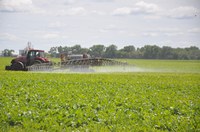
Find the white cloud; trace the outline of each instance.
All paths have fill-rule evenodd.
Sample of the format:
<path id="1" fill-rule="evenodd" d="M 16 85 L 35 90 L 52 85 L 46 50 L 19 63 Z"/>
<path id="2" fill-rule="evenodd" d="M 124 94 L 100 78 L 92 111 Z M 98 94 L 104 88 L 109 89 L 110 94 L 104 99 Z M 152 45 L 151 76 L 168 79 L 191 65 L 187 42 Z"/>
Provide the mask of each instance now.
<path id="1" fill-rule="evenodd" d="M 84 15 L 88 14 L 87 13 L 86 9 L 82 7 L 73 7 L 71 8 L 59 10 L 56 12 L 56 15 L 59 16 L 63 16 L 68 15 L 69 16 L 82 15 L 80 16 Z"/>
<path id="2" fill-rule="evenodd" d="M 112 13 L 112 15 L 122 16 L 127 15 L 146 15 L 146 18 L 155 19 L 159 19 L 161 17 L 168 17 L 172 18 L 181 19 L 193 18 L 199 15 L 200 11 L 200 10 L 194 7 L 190 6 L 182 6 L 172 9 L 162 9 L 157 5 L 153 3 L 147 3 L 143 1 L 139 1 L 141 2 L 137 2 L 134 6 L 130 7 L 131 6 L 122 7 L 115 9 Z"/>
<path id="3" fill-rule="evenodd" d="M 117 26 L 113 24 L 111 24 L 104 27 L 105 28 L 100 29 L 100 32 L 104 33 L 109 32 L 116 32 L 114 33 L 118 32 L 121 33 L 124 31 Z"/>
<path id="4" fill-rule="evenodd" d="M 68 15 L 85 15 L 86 13 L 86 9 L 85 9 L 82 7 L 76 7 L 74 8 L 70 8 L 67 12 Z"/>
<path id="5" fill-rule="evenodd" d="M 120 7 L 122 8 L 118 8 L 113 11 L 112 15 L 128 15 L 132 14 L 133 8 L 127 7 Z"/>
<path id="6" fill-rule="evenodd" d="M 191 33 L 200 33 L 200 28 L 191 28 L 193 29 L 189 29 L 188 32 Z"/>
<path id="7" fill-rule="evenodd" d="M 46 12 L 42 9 L 38 8 L 34 6 L 32 0 L 1 0 L 0 3 L 1 1 L 0 6 L 0 11 L 5 12 L 25 12 L 38 13 L 42 13 Z"/>
<path id="8" fill-rule="evenodd" d="M 43 38 L 46 39 L 54 39 L 59 38 L 59 34 L 53 33 L 50 33 L 43 35 Z"/>
<path id="9" fill-rule="evenodd" d="M 159 7 L 155 4 L 151 3 L 147 3 L 143 1 L 142 1 L 140 2 L 139 2 L 135 4 L 135 8 L 133 9 L 133 13 L 142 14 L 144 14 L 155 13 L 159 11 Z"/>
<path id="10" fill-rule="evenodd" d="M 142 14 L 151 14 L 156 13 L 160 10 L 158 6 L 155 4 L 151 3 L 147 3 L 143 1 L 136 3 L 134 7 L 124 7 L 118 8 L 113 11 L 112 15 L 127 15 Z"/>
<path id="11" fill-rule="evenodd" d="M 142 34 L 144 35 L 142 36 L 149 37 L 157 37 L 159 35 L 157 33 L 153 32 L 147 32 Z"/>
<path id="12" fill-rule="evenodd" d="M 158 31 L 161 32 L 177 32 L 181 30 L 179 28 L 171 27 L 164 27 L 162 28 L 158 28 Z"/>
<path id="13" fill-rule="evenodd" d="M 105 15 L 106 13 L 102 11 L 92 10 L 94 11 L 91 11 L 92 14 L 101 15 Z"/>
<path id="14" fill-rule="evenodd" d="M 48 27 L 53 28 L 59 28 L 65 26 L 65 25 L 58 21 L 54 22 L 53 22 L 48 25 Z"/>
<path id="15" fill-rule="evenodd" d="M 114 2 L 116 0 L 89 0 L 92 2 Z"/>
<path id="16" fill-rule="evenodd" d="M 174 36 L 183 35 L 184 34 L 184 30 L 182 29 L 181 29 L 174 27 L 162 27 L 164 28 L 160 28 L 157 30 L 154 31 L 157 32 L 162 35 L 169 36 Z"/>
<path id="17" fill-rule="evenodd" d="M 65 0 L 65 4 L 71 4 L 76 2 L 76 0 Z"/>
<path id="18" fill-rule="evenodd" d="M 168 17 L 180 19 L 190 18 L 194 18 L 197 14 L 199 14 L 200 11 L 198 11 L 200 10 L 194 7 L 186 6 L 180 6 L 182 7 L 175 8 L 169 11 L 167 14 Z"/>
<path id="19" fill-rule="evenodd" d="M 48 33 L 42 33 L 42 32 L 40 33 L 44 35 L 41 35 L 43 39 L 52 39 L 50 40 L 54 39 L 56 40 L 65 39 L 69 37 L 58 32 Z M 40 38 L 41 38 L 41 37 L 40 36 Z"/>
<path id="20" fill-rule="evenodd" d="M 159 28 L 155 30 L 143 31 L 145 32 L 141 34 L 144 36 L 153 37 L 161 36 L 174 37 L 185 35 L 187 31 L 183 30 L 184 29 L 174 28 Z"/>
<path id="21" fill-rule="evenodd" d="M 164 33 L 164 35 L 169 36 L 177 36 L 184 35 L 186 33 L 179 31 L 181 32 L 168 32 Z"/>
<path id="22" fill-rule="evenodd" d="M 2 0 L 1 3 L 0 7 L 1 11 L 14 12 L 21 11 L 25 11 L 29 10 L 30 7 L 32 7 L 32 1 L 30 0 Z"/>
<path id="23" fill-rule="evenodd" d="M 186 32 L 182 29 L 176 28 L 162 28 L 158 29 L 158 31 L 159 32 L 164 35 L 167 36 L 175 36 L 184 35 L 185 33 Z"/>
<path id="24" fill-rule="evenodd" d="M 16 36 L 12 34 L 6 33 L 0 33 L 0 40 L 7 40 L 12 41 L 20 39 Z"/>

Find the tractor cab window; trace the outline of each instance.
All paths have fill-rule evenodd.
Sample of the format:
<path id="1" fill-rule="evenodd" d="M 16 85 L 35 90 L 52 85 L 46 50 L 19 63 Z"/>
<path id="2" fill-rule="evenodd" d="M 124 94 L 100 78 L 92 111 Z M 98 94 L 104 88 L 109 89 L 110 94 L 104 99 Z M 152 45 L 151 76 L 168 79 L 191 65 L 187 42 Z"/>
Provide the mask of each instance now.
<path id="1" fill-rule="evenodd" d="M 36 53 L 36 57 L 40 57 L 44 58 L 44 52 L 38 51 Z"/>
<path id="2" fill-rule="evenodd" d="M 36 52 L 33 51 L 29 52 L 28 56 L 31 58 L 34 58 L 36 54 L 34 53 Z"/>

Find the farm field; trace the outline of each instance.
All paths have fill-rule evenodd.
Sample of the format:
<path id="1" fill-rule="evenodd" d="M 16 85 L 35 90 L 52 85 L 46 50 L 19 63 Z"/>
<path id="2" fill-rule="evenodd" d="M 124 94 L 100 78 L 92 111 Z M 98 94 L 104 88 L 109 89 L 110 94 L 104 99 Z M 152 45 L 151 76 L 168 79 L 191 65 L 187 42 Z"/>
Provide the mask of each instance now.
<path id="1" fill-rule="evenodd" d="M 0 58 L 0 131 L 76 131 L 200 131 L 200 61 L 186 61 L 164 60 L 124 60 L 138 68 L 145 69 L 144 71 L 135 72 L 97 73 L 89 73 L 85 74 L 71 73 L 43 73 L 25 72 L 5 71 L 3 66 L 9 65 L 11 58 Z"/>

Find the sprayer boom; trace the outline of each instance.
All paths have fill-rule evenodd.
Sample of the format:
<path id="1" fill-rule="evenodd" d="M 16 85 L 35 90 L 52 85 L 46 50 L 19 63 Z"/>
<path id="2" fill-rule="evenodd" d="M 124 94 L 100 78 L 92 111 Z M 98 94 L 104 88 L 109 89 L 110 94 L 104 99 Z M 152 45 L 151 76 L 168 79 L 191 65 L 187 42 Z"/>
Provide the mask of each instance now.
<path id="1" fill-rule="evenodd" d="M 36 71 L 53 70 L 58 70 L 69 69 L 73 69 L 74 72 L 77 69 L 89 69 L 91 67 L 108 66 L 124 66 L 128 65 L 127 63 L 123 62 L 121 62 L 114 60 L 103 58 L 83 58 L 81 59 L 75 59 L 64 61 L 60 62 L 62 63 L 52 64 L 54 65 L 46 64 L 39 64 L 33 65 L 28 67 L 28 71 Z"/>

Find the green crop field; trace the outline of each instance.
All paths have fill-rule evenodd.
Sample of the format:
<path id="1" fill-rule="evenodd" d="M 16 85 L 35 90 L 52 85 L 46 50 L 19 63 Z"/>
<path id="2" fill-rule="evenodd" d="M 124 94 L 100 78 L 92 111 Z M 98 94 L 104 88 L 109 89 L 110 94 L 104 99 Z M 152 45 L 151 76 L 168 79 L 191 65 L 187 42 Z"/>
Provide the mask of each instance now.
<path id="1" fill-rule="evenodd" d="M 4 66 L 9 64 L 11 58 L 0 58 L 0 131 L 51 131 L 112 131 L 182 131 L 200 131 L 200 61 L 186 61 L 164 60 L 124 60 L 138 68 L 148 69 L 144 71 L 134 72 L 94 73 L 81 74 L 77 73 L 43 73 L 27 72 L 5 71 Z"/>

